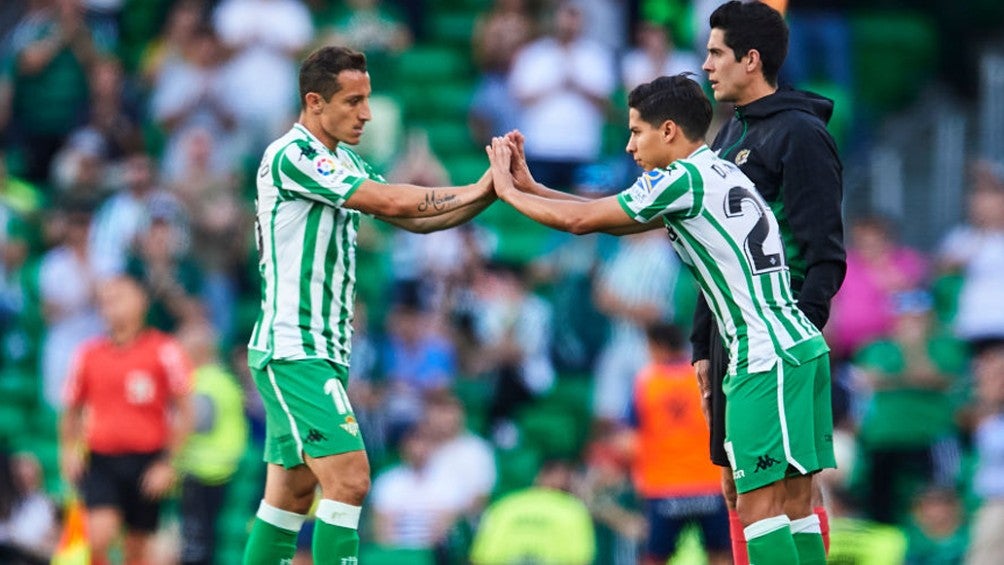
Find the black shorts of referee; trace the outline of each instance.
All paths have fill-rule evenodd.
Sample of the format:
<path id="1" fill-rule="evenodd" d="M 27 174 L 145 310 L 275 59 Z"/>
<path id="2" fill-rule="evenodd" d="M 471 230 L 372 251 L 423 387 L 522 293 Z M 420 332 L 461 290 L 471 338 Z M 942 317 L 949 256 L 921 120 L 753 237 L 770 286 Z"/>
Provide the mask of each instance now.
<path id="1" fill-rule="evenodd" d="M 147 533 L 155 532 L 158 528 L 161 505 L 160 499 L 151 499 L 142 492 L 141 484 L 143 476 L 152 464 L 164 456 L 162 451 L 147 453 L 107 455 L 92 452 L 89 456 L 88 464 L 81 482 L 81 488 L 85 506 L 90 510 L 110 507 L 120 511 L 128 531 Z"/>

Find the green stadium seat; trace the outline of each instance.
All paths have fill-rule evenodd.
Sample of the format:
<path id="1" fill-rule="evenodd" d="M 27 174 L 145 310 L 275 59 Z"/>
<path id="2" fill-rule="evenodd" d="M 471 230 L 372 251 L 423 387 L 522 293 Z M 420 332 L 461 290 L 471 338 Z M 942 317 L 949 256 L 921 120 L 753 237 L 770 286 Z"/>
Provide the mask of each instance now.
<path id="1" fill-rule="evenodd" d="M 548 402 L 559 406 L 565 411 L 576 414 L 579 418 L 589 419 L 591 414 L 593 387 L 591 375 L 565 374 L 560 374 L 547 398 Z"/>
<path id="2" fill-rule="evenodd" d="M 399 81 L 406 84 L 425 84 L 431 86 L 427 96 L 436 96 L 434 88 L 446 81 L 454 79 L 472 79 L 473 73 L 470 58 L 467 53 L 452 48 L 425 46 L 418 46 L 404 52 L 399 56 L 397 76 Z"/>
<path id="3" fill-rule="evenodd" d="M 486 155 L 481 152 L 474 152 L 467 154 L 457 155 L 442 159 L 443 163 L 449 174 L 452 183 L 457 184 L 463 184 L 476 182 L 486 170 L 488 166 L 488 160 Z"/>
<path id="4" fill-rule="evenodd" d="M 5 370 L 0 375 L 0 398 L 3 398 L 5 402 L 12 404 L 18 404 L 28 407 L 32 407 L 37 403 L 39 387 L 38 382 L 32 375 L 15 370 Z"/>
<path id="5" fill-rule="evenodd" d="M 539 402 L 521 413 L 518 419 L 518 424 L 521 434 L 521 442 L 537 447 L 546 456 L 574 457 L 584 441 L 588 426 L 583 425 L 581 419 L 573 412 L 565 411 L 558 405 L 547 402 Z"/>
<path id="6" fill-rule="evenodd" d="M 419 126 L 426 130 L 433 152 L 441 159 L 457 155 L 470 154 L 475 146 L 465 122 L 460 122 L 431 122 Z"/>
<path id="7" fill-rule="evenodd" d="M 478 223 L 498 235 L 498 246 L 495 251 L 495 258 L 522 264 L 527 263 L 539 257 L 542 253 L 550 235 L 550 229 L 529 219 L 515 210 L 510 206 L 502 202 L 495 202 L 474 220 Z"/>
<path id="8" fill-rule="evenodd" d="M 429 97 L 425 115 L 429 117 L 440 117 L 444 119 L 465 123 L 473 91 L 472 87 L 466 82 L 458 81 L 444 84 L 436 89 L 436 96 Z"/>
<path id="9" fill-rule="evenodd" d="M 496 452 L 496 463 L 498 479 L 493 498 L 497 498 L 515 490 L 527 487 L 533 484 L 542 461 L 541 453 L 533 447 L 519 446 L 508 450 L 500 450 Z"/>
<path id="10" fill-rule="evenodd" d="M 31 428 L 36 435 L 46 437 L 55 440 L 58 433 L 57 429 L 59 416 L 55 410 L 46 405 L 38 405 L 32 412 Z"/>
<path id="11" fill-rule="evenodd" d="M 430 16 L 428 24 L 430 39 L 436 43 L 461 49 L 470 49 L 472 35 L 478 13 L 473 11 L 441 11 Z"/>
<path id="12" fill-rule="evenodd" d="M 439 13 L 453 11 L 460 11 L 477 13 L 489 11 L 493 5 L 493 0 L 430 0 L 429 5 L 430 12 Z"/>
<path id="13" fill-rule="evenodd" d="M 366 565 L 434 565 L 435 561 L 432 551 L 423 549 L 396 548 L 374 545 L 364 545 L 360 547 L 359 562 Z"/>
<path id="14" fill-rule="evenodd" d="M 22 436 L 26 430 L 26 414 L 20 405 L 6 404 L 0 406 L 0 438 L 16 439 Z"/>
<path id="15" fill-rule="evenodd" d="M 891 111 L 912 101 L 924 83 L 928 81 L 937 62 L 938 45 L 937 33 L 929 17 L 916 13 L 898 11 L 894 12 L 867 12 L 854 15 L 851 20 L 853 55 L 855 66 L 855 96 L 872 111 L 881 112 Z"/>

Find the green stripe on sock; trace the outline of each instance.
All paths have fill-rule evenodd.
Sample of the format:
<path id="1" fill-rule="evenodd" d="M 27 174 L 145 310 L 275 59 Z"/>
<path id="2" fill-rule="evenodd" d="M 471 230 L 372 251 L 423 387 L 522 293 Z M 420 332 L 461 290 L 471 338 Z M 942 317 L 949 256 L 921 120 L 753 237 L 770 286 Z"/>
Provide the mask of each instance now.
<path id="1" fill-rule="evenodd" d="M 749 565 L 788 565 L 799 564 L 799 558 L 790 528 L 786 526 L 747 541 L 749 561 Z"/>
<path id="2" fill-rule="evenodd" d="M 800 533 L 792 535 L 798 555 L 800 565 L 814 565 L 826 563 L 826 556 L 823 541 L 821 534 L 815 533 Z"/>
<path id="3" fill-rule="evenodd" d="M 312 544 L 312 553 L 315 564 L 354 565 L 358 563 L 359 543 L 358 530 L 332 525 L 322 520 L 315 520 Z"/>
<path id="4" fill-rule="evenodd" d="M 266 522 L 260 518 L 255 518 L 246 548 L 243 561 L 243 565 L 278 565 L 290 562 L 294 556 L 296 549 L 297 532 L 284 529 Z"/>

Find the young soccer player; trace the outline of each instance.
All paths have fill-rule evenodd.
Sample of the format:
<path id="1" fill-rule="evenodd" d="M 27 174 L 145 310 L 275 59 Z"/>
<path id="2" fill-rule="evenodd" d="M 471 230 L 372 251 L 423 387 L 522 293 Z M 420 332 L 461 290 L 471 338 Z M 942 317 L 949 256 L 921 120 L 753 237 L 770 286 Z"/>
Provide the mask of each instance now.
<path id="1" fill-rule="evenodd" d="M 730 356 L 724 390 L 729 398 L 725 447 L 730 456 L 738 494 L 738 510 L 752 561 L 758 565 L 826 562 L 819 530 L 805 527 L 813 516 L 810 501 L 810 475 L 834 464 L 830 410 L 828 348 L 817 328 L 796 308 L 776 218 L 746 176 L 732 163 L 719 159 L 703 142 L 713 112 L 698 83 L 685 76 L 661 77 L 634 89 L 629 96 L 629 152 L 646 172 L 631 187 L 616 195 L 592 201 L 557 192 L 533 181 L 520 150 L 522 137 L 516 132 L 494 140 L 488 151 L 497 195 L 530 218 L 554 228 L 578 234 L 600 231 L 622 235 L 664 226 L 682 261 L 692 270 L 718 322 Z"/>

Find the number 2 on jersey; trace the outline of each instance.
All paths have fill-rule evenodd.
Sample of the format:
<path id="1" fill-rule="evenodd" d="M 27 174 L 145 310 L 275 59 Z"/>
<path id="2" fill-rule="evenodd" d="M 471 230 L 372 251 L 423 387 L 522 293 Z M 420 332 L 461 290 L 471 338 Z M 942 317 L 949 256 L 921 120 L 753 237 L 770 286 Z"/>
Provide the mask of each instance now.
<path id="1" fill-rule="evenodd" d="M 726 217 L 735 217 L 743 215 L 743 202 L 749 202 L 755 207 L 758 214 L 758 219 L 746 237 L 745 250 L 752 264 L 754 275 L 783 269 L 785 265 L 783 253 L 764 253 L 764 244 L 770 232 L 770 224 L 765 207 L 760 198 L 746 188 L 737 186 L 730 189 L 726 202 Z"/>

